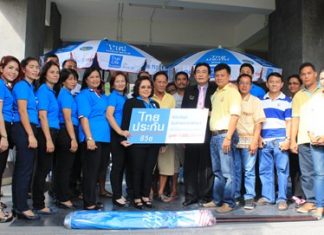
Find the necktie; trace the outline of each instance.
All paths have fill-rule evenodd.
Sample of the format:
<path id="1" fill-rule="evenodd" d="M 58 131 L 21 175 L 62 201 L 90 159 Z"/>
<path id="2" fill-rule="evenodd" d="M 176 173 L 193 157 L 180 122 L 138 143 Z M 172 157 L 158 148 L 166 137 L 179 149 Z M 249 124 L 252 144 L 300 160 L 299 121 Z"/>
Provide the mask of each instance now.
<path id="1" fill-rule="evenodd" d="M 204 107 L 204 87 L 199 87 L 199 94 L 197 106 L 198 109 L 203 109 Z"/>

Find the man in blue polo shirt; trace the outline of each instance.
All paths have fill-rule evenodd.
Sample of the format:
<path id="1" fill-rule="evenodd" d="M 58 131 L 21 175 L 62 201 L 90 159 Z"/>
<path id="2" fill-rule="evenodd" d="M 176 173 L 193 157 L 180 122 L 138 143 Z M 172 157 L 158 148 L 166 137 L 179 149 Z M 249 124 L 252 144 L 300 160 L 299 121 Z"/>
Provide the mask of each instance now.
<path id="1" fill-rule="evenodd" d="M 281 90 L 284 84 L 281 75 L 278 73 L 272 73 L 268 75 L 266 84 L 269 90 L 269 91 L 263 98 L 262 103 L 266 117 L 266 120 L 263 124 L 261 134 L 263 146 L 261 150 L 259 165 L 259 172 L 262 185 L 262 196 L 258 201 L 257 205 L 263 205 L 277 202 L 278 210 L 285 210 L 288 208 L 286 200 L 287 200 L 287 188 L 289 173 L 289 166 L 288 151 L 290 143 L 291 125 L 291 99 L 282 93 Z M 275 166 L 278 179 L 278 196 L 276 201 L 275 194 L 275 188 L 274 167 Z"/>
<path id="2" fill-rule="evenodd" d="M 259 99 L 263 99 L 265 93 L 264 89 L 254 83 L 252 83 L 252 88 L 251 86 L 250 94 L 259 98 Z M 249 75 L 253 77 L 254 72 L 254 68 L 251 64 L 247 63 L 243 63 L 240 68 L 240 74 L 245 74 Z"/>

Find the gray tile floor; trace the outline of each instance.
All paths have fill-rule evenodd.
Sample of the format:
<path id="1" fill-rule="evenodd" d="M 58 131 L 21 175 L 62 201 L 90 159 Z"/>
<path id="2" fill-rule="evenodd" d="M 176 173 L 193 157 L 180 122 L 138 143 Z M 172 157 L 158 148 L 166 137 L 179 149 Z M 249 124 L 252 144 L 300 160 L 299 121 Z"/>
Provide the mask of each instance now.
<path id="1" fill-rule="evenodd" d="M 317 235 L 317 229 L 323 228 L 324 222 L 322 221 L 295 222 L 277 223 L 255 223 L 252 219 L 246 223 L 231 222 L 231 223 L 219 224 L 215 226 L 206 228 L 174 229 L 148 230 L 122 231 L 114 231 L 114 233 L 121 234 L 189 234 L 193 233 L 198 234 L 216 234 L 216 231 L 224 231 L 229 229 L 228 234 L 269 234 L 266 233 L 281 228 L 280 232 L 287 231 L 289 232 L 284 234 L 298 234 L 307 227 Z M 47 216 L 42 216 L 41 220 L 37 221 L 14 220 L 13 222 L 5 224 L 0 224 L 0 234 L 80 234 L 105 234 L 109 231 L 74 230 L 68 230 L 63 227 L 64 216 L 71 211 L 67 210 L 56 208 L 49 196 L 46 196 L 48 204 L 57 209 L 57 213 L 55 215 Z M 295 205 L 290 203 L 288 211 L 278 211 L 275 205 L 264 206 L 256 207 L 255 210 L 248 211 L 238 207 L 233 211 L 227 214 L 219 214 L 215 213 L 216 218 L 220 221 L 223 219 L 236 217 L 241 218 L 246 218 L 246 216 L 255 216 L 259 217 L 270 216 L 287 216 L 300 218 L 305 215 L 296 214 Z M 198 204 L 195 204 L 184 208 L 182 205 L 183 197 L 180 197 L 171 203 L 163 203 L 158 201 L 154 201 L 154 208 L 145 210 L 191 210 L 201 208 Z M 132 207 L 122 208 L 117 208 L 112 205 L 111 199 L 105 198 L 100 198 L 99 200 L 104 203 L 105 209 L 106 211 L 115 210 L 123 211 L 136 210 Z M 3 186 L 4 196 L 1 200 L 11 208 L 11 190 L 10 186 Z M 80 210 L 82 206 L 82 201 L 74 201 Z M 107 189 L 109 189 L 111 185 L 107 185 Z M 283 227 L 279 224 L 286 224 Z M 313 232 L 305 234 L 312 234 Z M 271 232 L 270 234 L 275 234 Z"/>

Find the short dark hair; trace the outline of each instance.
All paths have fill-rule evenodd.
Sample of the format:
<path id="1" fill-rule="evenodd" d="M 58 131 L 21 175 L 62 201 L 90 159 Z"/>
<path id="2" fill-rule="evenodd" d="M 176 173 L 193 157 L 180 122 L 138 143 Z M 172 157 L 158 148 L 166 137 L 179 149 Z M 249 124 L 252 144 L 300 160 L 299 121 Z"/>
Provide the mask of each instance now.
<path id="1" fill-rule="evenodd" d="M 175 79 L 173 80 L 177 80 L 179 75 L 184 75 L 188 81 L 189 79 L 189 77 L 187 73 L 183 71 L 179 71 L 181 72 L 177 72 L 175 75 Z"/>
<path id="2" fill-rule="evenodd" d="M 53 53 L 52 53 L 45 55 L 44 60 L 45 63 L 49 58 L 55 58 L 59 59 L 57 55 Z"/>
<path id="3" fill-rule="evenodd" d="M 238 85 L 242 77 L 248 77 L 250 80 L 252 85 L 252 76 L 251 76 L 248 74 L 240 74 L 238 77 L 236 82 L 237 82 Z"/>
<path id="4" fill-rule="evenodd" d="M 299 75 L 297 74 L 294 74 L 290 75 L 287 79 L 288 83 L 292 78 L 296 78 L 300 84 L 301 86 L 303 83 Z"/>
<path id="5" fill-rule="evenodd" d="M 100 69 L 97 67 L 89 67 L 91 68 L 87 68 L 84 73 L 81 86 L 81 90 L 87 88 L 88 88 L 88 86 L 86 82 L 87 78 L 91 75 L 92 72 L 96 71 L 98 72 L 100 77 L 101 83 L 97 89 L 101 92 L 99 93 L 104 93 L 104 83 L 102 79 L 102 74 L 101 76 Z"/>
<path id="6" fill-rule="evenodd" d="M 137 74 L 137 79 L 143 76 L 145 76 L 149 78 L 151 78 L 151 75 L 149 74 L 150 73 L 144 70 L 143 70 L 141 71 Z"/>
<path id="7" fill-rule="evenodd" d="M 221 64 L 216 65 L 214 69 L 214 73 L 218 72 L 219 71 L 225 69 L 229 75 L 230 73 L 231 75 L 231 68 L 229 67 L 230 66 L 224 63 L 219 63 Z"/>
<path id="8" fill-rule="evenodd" d="M 139 89 L 142 82 L 146 80 L 149 81 L 152 89 L 151 88 L 151 93 L 149 97 L 152 97 L 154 93 L 154 85 L 152 80 L 147 77 L 143 76 L 141 77 L 139 77 L 135 82 L 135 84 L 133 90 L 133 97 L 138 97 L 139 95 Z"/>
<path id="9" fill-rule="evenodd" d="M 72 59 L 68 59 L 64 60 L 64 62 L 62 63 L 62 67 L 64 67 L 66 63 L 70 61 L 75 63 L 77 66 L 77 64 L 76 60 Z"/>
<path id="10" fill-rule="evenodd" d="M 70 75 L 73 75 L 76 79 L 77 81 L 78 79 L 78 74 L 75 70 L 71 69 L 62 69 L 60 73 L 60 78 L 59 83 L 61 84 L 67 80 Z"/>
<path id="11" fill-rule="evenodd" d="M 248 63 L 243 63 L 240 67 L 240 72 L 242 68 L 245 67 L 251 68 L 249 69 L 253 72 L 251 73 L 254 74 L 254 68 L 252 64 Z"/>
<path id="12" fill-rule="evenodd" d="M 122 75 L 125 79 L 126 85 L 124 91 L 123 89 L 123 94 L 126 94 L 127 92 L 127 86 L 129 82 L 128 83 L 128 78 L 126 74 L 124 72 L 118 71 L 111 77 L 110 82 L 110 91 L 111 93 L 114 89 L 113 87 L 117 76 Z"/>
<path id="13" fill-rule="evenodd" d="M 157 77 L 157 76 L 162 75 L 164 75 L 165 76 L 167 81 L 168 81 L 168 76 L 166 72 L 164 71 L 160 71 L 156 72 L 153 76 L 153 81 L 155 81 Z"/>
<path id="14" fill-rule="evenodd" d="M 200 63 L 197 63 L 194 69 L 194 74 L 195 74 L 197 69 L 200 67 L 204 66 L 207 67 L 208 71 L 208 74 L 211 74 L 211 69 L 209 64 L 204 62 Z"/>
<path id="15" fill-rule="evenodd" d="M 299 68 L 299 73 L 301 73 L 301 69 L 302 70 L 306 67 L 310 67 L 314 70 L 312 71 L 316 71 L 315 65 L 309 62 L 305 62 L 301 64 Z"/>
<path id="16" fill-rule="evenodd" d="M 32 61 L 36 61 L 39 65 L 39 60 L 37 58 L 33 57 L 27 57 L 23 59 L 20 64 L 23 69 L 25 69 L 28 64 Z"/>
<path id="17" fill-rule="evenodd" d="M 271 76 L 279 77 L 280 78 L 282 82 L 284 82 L 283 79 L 282 75 L 279 73 L 277 72 L 273 72 L 271 73 L 267 76 L 266 80 L 268 83 L 268 81 Z"/>

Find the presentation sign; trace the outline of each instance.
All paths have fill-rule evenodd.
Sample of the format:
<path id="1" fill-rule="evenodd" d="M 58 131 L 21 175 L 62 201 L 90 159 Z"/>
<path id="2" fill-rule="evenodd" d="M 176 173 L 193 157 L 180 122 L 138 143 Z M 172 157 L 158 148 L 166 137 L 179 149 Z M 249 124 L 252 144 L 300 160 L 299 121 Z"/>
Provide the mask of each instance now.
<path id="1" fill-rule="evenodd" d="M 141 108 L 143 109 L 134 108 L 132 112 L 131 120 L 129 130 L 131 135 L 128 140 L 130 143 L 143 144 L 183 143 L 202 143 L 204 142 L 209 109 L 149 109 Z"/>

